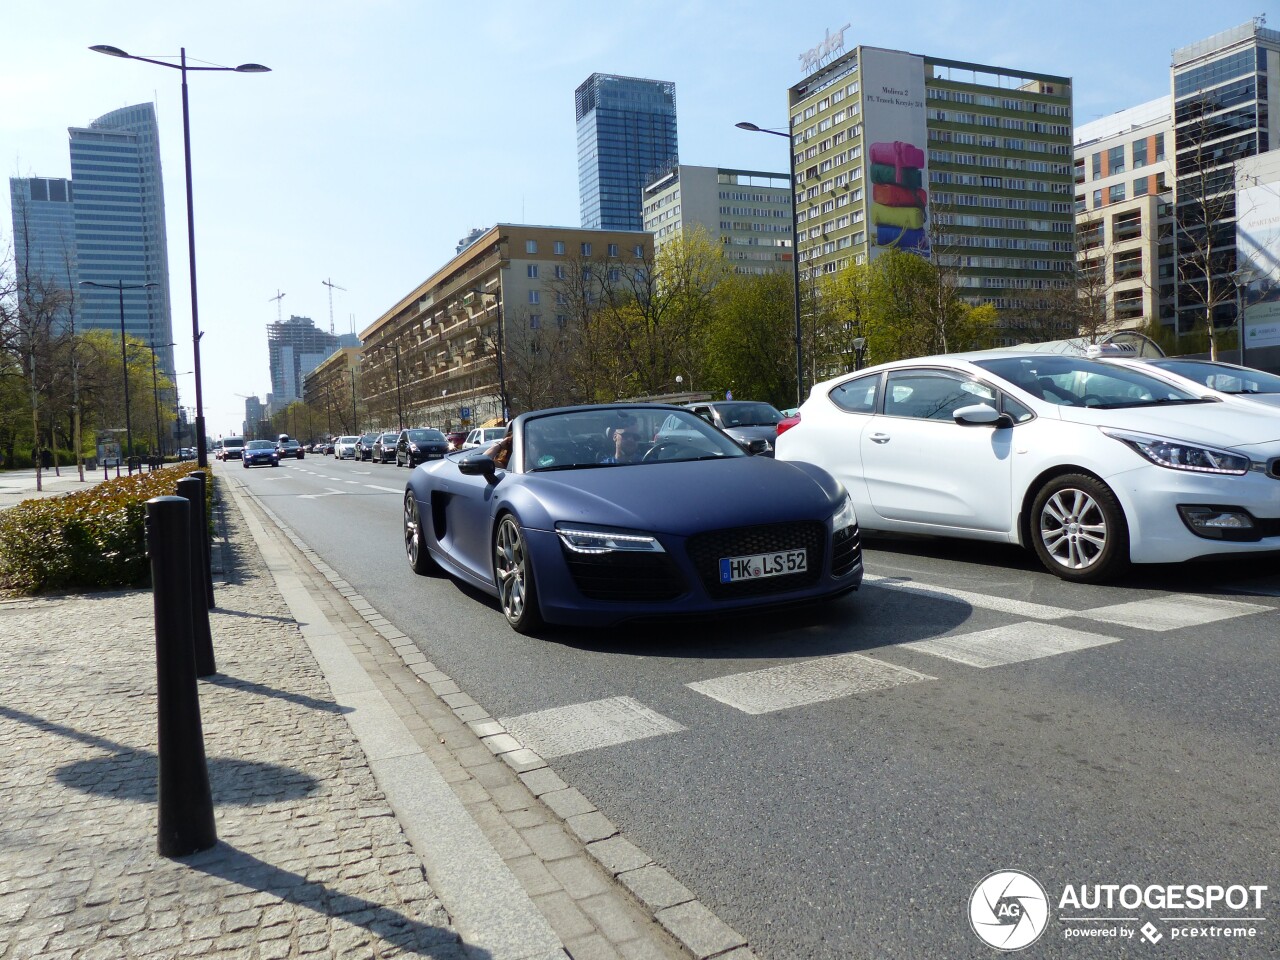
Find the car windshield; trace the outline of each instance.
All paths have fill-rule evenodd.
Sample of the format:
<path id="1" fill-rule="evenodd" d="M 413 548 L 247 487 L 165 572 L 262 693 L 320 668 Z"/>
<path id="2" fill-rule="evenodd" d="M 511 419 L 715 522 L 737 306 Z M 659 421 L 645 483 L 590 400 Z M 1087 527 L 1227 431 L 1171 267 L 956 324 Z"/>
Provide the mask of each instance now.
<path id="1" fill-rule="evenodd" d="M 442 433 L 436 430 L 426 429 L 417 429 L 407 431 L 408 439 L 415 442 L 446 442 L 446 439 Z"/>
<path id="2" fill-rule="evenodd" d="M 252 450 L 270 450 L 274 449 L 274 444 L 269 441 L 254 440 L 248 442 L 245 449 Z"/>
<path id="3" fill-rule="evenodd" d="M 1267 394 L 1280 393 L 1280 376 L 1253 369 L 1209 361 L 1169 359 L 1168 360 L 1150 361 L 1150 365 L 1195 381 L 1215 390 L 1232 394 Z"/>
<path id="4" fill-rule="evenodd" d="M 224 448 L 232 448 L 243 447 L 245 443 L 243 439 L 233 439 L 224 439 L 223 444 Z"/>
<path id="5" fill-rule="evenodd" d="M 338 442 L 344 444 L 352 444 L 356 442 L 360 438 L 353 436 L 344 436 L 339 438 Z"/>
<path id="6" fill-rule="evenodd" d="M 780 412 L 768 403 L 741 401 L 715 404 L 715 408 L 725 428 L 744 426 L 767 426 L 776 425 L 782 418 Z"/>
<path id="7" fill-rule="evenodd" d="M 652 464 L 663 462 L 734 458 L 748 455 L 738 444 L 691 412 L 649 407 L 619 407 L 554 413 L 530 418 L 524 423 L 522 457 L 525 472 Z"/>
<path id="8" fill-rule="evenodd" d="M 382 442 L 396 442 L 398 439 L 398 435 L 394 433 L 383 433 L 380 438 Z"/>
<path id="9" fill-rule="evenodd" d="M 975 365 L 1047 402 L 1064 406 L 1080 406 L 1110 409 L 1184 403 L 1211 402 L 1141 371 L 1083 357 L 1030 354 L 1025 356 L 975 360 Z"/>

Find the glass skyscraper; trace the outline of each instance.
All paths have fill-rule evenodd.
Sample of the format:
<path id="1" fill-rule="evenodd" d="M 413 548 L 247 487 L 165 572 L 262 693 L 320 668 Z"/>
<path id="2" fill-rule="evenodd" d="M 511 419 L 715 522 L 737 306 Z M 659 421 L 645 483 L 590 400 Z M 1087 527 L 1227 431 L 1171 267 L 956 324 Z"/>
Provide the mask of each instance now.
<path id="1" fill-rule="evenodd" d="M 154 346 L 173 342 L 163 193 L 157 119 L 152 103 L 123 107 L 92 121 L 88 127 L 69 127 L 72 184 L 74 188 L 74 229 L 78 278 L 112 286 L 122 281 L 125 286 L 155 283 L 157 287 L 124 291 L 125 333 Z M 98 288 L 80 287 L 80 327 L 120 331 L 119 293 Z M 157 350 L 158 365 L 170 376 L 174 371 L 171 346 Z"/>
<path id="2" fill-rule="evenodd" d="M 645 186 L 678 162 L 675 83 L 610 75 L 592 74 L 575 92 L 581 215 L 581 227 L 590 229 L 643 230 L 643 195 Z"/>
<path id="3" fill-rule="evenodd" d="M 19 285 L 41 283 L 62 289 L 75 286 L 77 275 L 73 188 L 70 180 L 43 178 L 10 178 L 16 272 Z"/>

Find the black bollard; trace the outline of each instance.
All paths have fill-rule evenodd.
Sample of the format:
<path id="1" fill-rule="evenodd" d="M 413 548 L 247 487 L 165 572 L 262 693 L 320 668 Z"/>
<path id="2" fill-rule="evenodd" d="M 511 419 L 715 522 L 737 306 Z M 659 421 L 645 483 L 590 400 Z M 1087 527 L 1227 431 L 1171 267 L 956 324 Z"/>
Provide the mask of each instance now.
<path id="1" fill-rule="evenodd" d="M 189 570 L 190 580 L 190 591 L 196 676 L 201 678 L 213 675 L 216 669 L 206 598 L 205 551 L 200 541 L 207 536 L 206 529 L 201 526 L 203 500 L 201 491 L 202 485 L 198 479 L 189 476 L 178 481 L 176 485 L 178 495 L 190 501 L 189 521 L 190 529 L 188 543 L 190 554 Z"/>
<path id="2" fill-rule="evenodd" d="M 169 496 L 150 499 L 146 505 L 147 546 L 151 564 L 156 644 L 158 728 L 158 852 L 163 857 L 181 857 L 215 846 L 217 837 L 203 738 L 194 661 L 191 581 L 190 504 L 184 497 Z"/>
<path id="3" fill-rule="evenodd" d="M 191 476 L 197 478 L 201 484 L 200 510 L 201 516 L 201 540 L 204 556 L 205 581 L 207 598 L 207 608 L 211 610 L 215 608 L 215 602 L 211 561 L 211 537 L 208 524 L 208 500 L 207 495 L 210 482 L 209 474 L 202 470 L 192 471 Z"/>

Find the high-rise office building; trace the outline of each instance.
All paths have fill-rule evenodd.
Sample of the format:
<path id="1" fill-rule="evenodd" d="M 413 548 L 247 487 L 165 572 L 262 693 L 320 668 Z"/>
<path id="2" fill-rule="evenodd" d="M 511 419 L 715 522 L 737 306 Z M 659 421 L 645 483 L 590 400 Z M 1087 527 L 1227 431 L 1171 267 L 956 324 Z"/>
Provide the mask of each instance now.
<path id="1" fill-rule="evenodd" d="M 577 126 L 581 226 L 588 229 L 637 230 L 643 229 L 643 189 L 678 160 L 675 83 L 595 73 L 575 91 L 575 110 Z"/>
<path id="2" fill-rule="evenodd" d="M 125 333 L 157 347 L 158 365 L 170 376 L 173 372 L 172 348 L 158 346 L 173 343 L 166 237 L 164 197 L 156 115 L 153 104 L 145 103 L 114 110 L 91 122 L 89 126 L 69 128 L 78 280 L 110 285 L 138 286 L 154 282 L 155 288 L 124 290 Z M 81 326 L 120 331 L 119 294 L 99 288 L 81 287 Z"/>
<path id="3" fill-rule="evenodd" d="M 169 376 L 173 375 L 172 333 L 163 191 L 155 112 L 152 104 L 140 104 L 110 112 L 83 127 L 68 128 L 72 178 L 12 178 L 9 183 L 20 284 L 23 270 L 78 295 L 77 330 L 98 329 L 120 334 L 120 294 L 107 289 L 79 286 L 80 281 L 137 288 L 124 290 L 124 327 L 127 334 L 157 348 L 158 367 Z"/>
<path id="4" fill-rule="evenodd" d="M 859 46 L 812 73 L 788 91 L 796 175 L 797 245 L 802 277 L 833 273 L 849 262 L 862 262 L 891 247 L 934 256 L 956 268 L 964 299 L 1001 308 L 1041 307 L 1047 291 L 1066 288 L 1075 269 L 1073 202 L 1072 89 L 1069 78 L 864 46 Z"/>
<path id="5" fill-rule="evenodd" d="M 45 178 L 10 178 L 10 186 L 16 272 L 19 284 L 42 282 L 61 289 L 75 288 L 77 277 L 73 186 L 70 180 Z"/>
<path id="6" fill-rule="evenodd" d="M 1236 223 L 1238 215 L 1236 166 L 1241 160 L 1269 151 L 1280 139 L 1280 85 L 1274 79 L 1280 75 L 1280 31 L 1263 28 L 1260 18 L 1172 52 L 1173 119 L 1176 143 L 1175 197 L 1180 281 L 1177 292 L 1178 331 L 1186 333 L 1211 313 L 1215 326 L 1234 323 L 1236 312 Z M 1205 220 L 1212 224 L 1207 234 Z"/>
<path id="7" fill-rule="evenodd" d="M 273 399 L 278 409 L 293 401 L 302 399 L 304 377 L 339 347 L 339 338 L 316 327 L 312 318 L 293 315 L 289 319 L 268 325 L 269 365 Z"/>

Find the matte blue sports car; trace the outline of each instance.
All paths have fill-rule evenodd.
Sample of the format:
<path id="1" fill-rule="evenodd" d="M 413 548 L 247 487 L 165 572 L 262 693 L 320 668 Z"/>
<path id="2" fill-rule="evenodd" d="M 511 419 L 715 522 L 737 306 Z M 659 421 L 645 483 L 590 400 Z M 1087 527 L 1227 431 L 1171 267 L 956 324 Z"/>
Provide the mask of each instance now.
<path id="1" fill-rule="evenodd" d="M 502 441 L 424 464 L 413 471 L 404 498 L 404 542 L 409 563 L 419 575 L 441 570 L 497 598 L 509 625 L 523 634 L 543 623 L 605 625 L 632 618 L 678 615 L 703 615 L 831 598 L 859 587 L 863 576 L 859 531 L 848 494 L 824 469 L 751 455 L 732 438 L 686 409 L 667 405 L 617 404 L 543 410 L 517 416 Z M 685 422 L 652 440 L 675 417 Z"/>

